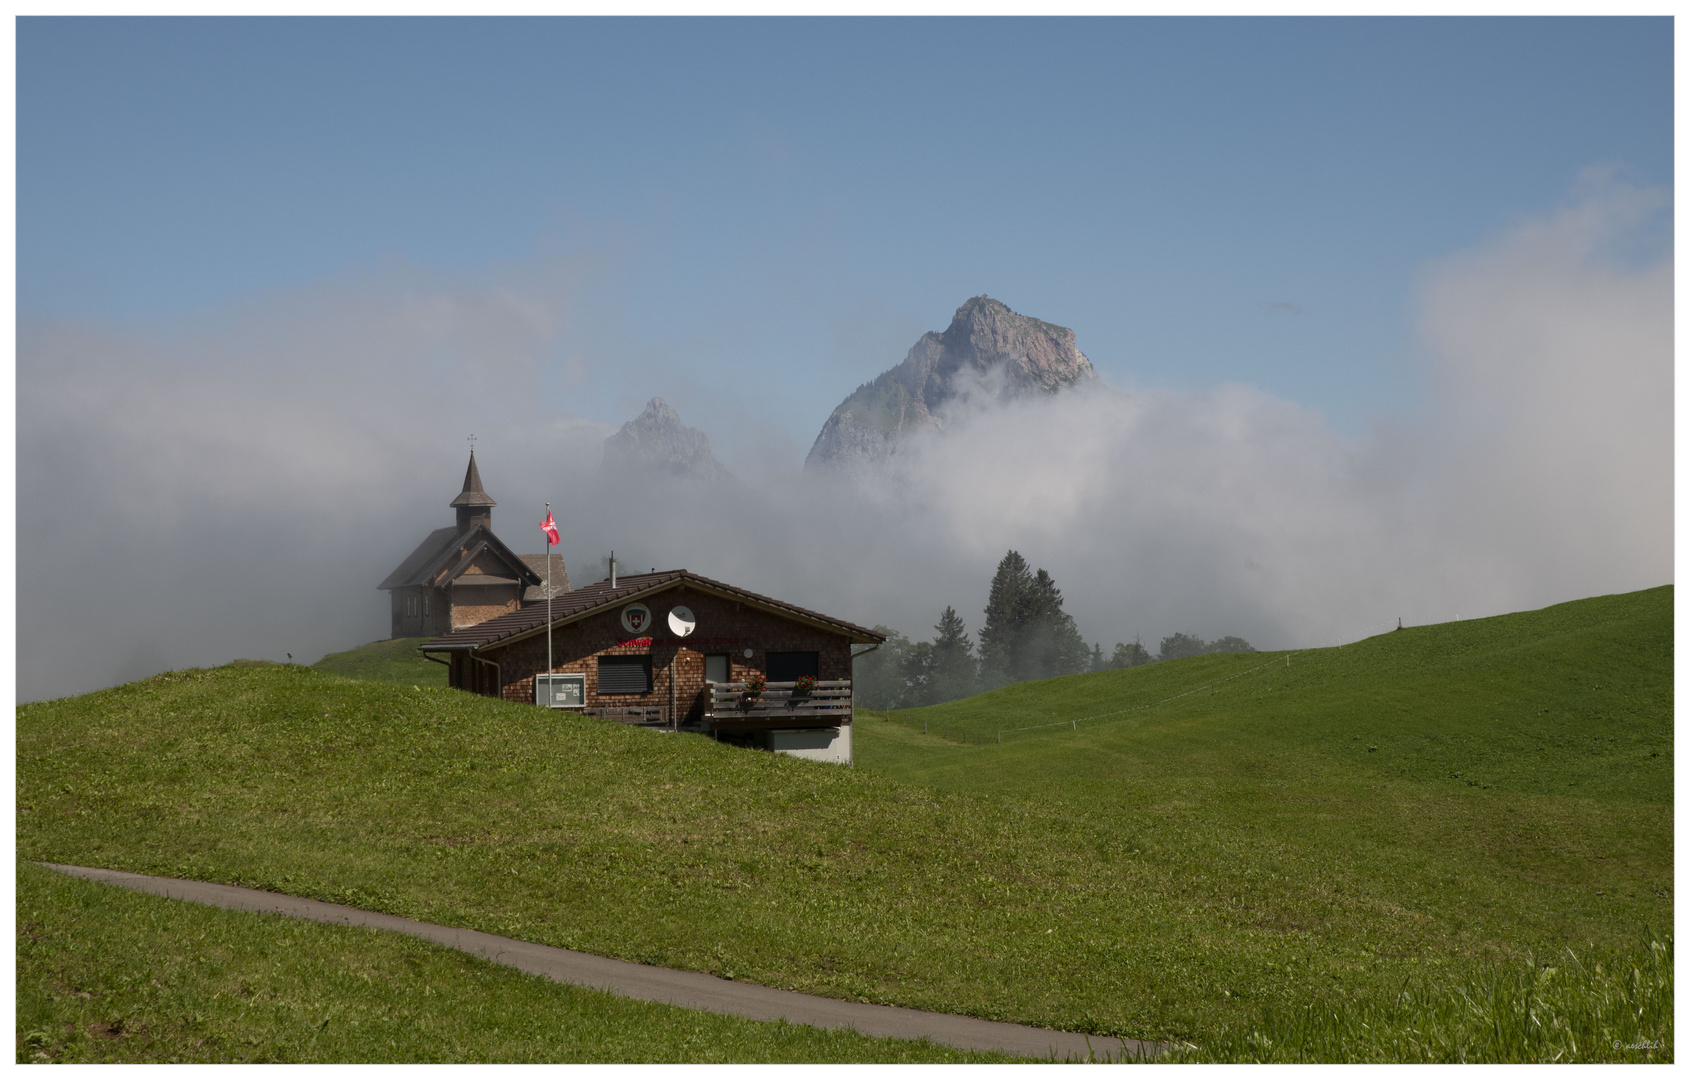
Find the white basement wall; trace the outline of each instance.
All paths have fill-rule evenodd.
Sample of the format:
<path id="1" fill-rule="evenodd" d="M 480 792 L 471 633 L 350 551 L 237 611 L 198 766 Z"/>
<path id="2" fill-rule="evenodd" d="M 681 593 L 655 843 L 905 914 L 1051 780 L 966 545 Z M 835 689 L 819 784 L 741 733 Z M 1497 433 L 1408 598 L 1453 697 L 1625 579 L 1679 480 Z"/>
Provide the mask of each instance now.
<path id="1" fill-rule="evenodd" d="M 848 765 L 852 765 L 852 751 L 851 724 L 842 727 L 798 730 L 776 730 L 770 732 L 770 750 L 812 760 Z"/>

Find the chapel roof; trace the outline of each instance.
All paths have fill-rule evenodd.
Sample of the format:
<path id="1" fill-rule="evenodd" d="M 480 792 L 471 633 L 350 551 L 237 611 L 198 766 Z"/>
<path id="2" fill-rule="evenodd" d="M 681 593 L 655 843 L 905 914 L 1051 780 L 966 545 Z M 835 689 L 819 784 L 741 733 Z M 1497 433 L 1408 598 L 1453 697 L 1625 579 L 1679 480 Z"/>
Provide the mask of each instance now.
<path id="1" fill-rule="evenodd" d="M 515 555 L 486 525 L 472 524 L 466 527 L 450 526 L 432 531 L 418 546 L 377 588 L 382 590 L 408 587 L 444 585 L 461 578 L 479 551 L 486 549 L 512 568 L 513 575 L 524 585 L 532 587 L 543 584 L 541 576 L 523 557 Z M 448 581 L 440 580 L 442 573 L 447 573 Z"/>

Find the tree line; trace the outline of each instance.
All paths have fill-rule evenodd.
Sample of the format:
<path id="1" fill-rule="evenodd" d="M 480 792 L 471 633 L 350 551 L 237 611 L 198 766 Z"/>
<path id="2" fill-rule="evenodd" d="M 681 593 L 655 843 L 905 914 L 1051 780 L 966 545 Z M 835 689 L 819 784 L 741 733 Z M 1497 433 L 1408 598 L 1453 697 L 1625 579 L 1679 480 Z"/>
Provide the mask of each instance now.
<path id="1" fill-rule="evenodd" d="M 1246 640 L 1232 635 L 1208 642 L 1194 635 L 1177 633 L 1162 639 L 1155 657 L 1139 642 L 1116 643 L 1112 654 L 1104 655 L 1100 644 L 1087 645 L 1070 615 L 1063 610 L 1063 596 L 1050 574 L 1042 568 L 1034 570 L 1018 552 L 1009 550 L 992 577 L 977 649 L 961 616 L 948 604 L 934 627 L 933 640 L 914 641 L 882 625 L 874 628 L 888 637 L 881 647 L 858 658 L 855 665 L 854 696 L 866 708 L 889 709 L 941 703 L 1021 681 L 1133 666 L 1217 652 L 1255 652 Z"/>

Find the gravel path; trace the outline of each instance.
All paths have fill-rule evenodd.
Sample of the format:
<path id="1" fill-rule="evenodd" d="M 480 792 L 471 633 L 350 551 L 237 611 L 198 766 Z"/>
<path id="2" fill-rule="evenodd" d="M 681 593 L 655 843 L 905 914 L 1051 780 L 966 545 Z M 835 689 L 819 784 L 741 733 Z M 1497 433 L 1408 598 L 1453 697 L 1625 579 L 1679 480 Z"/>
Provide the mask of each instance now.
<path id="1" fill-rule="evenodd" d="M 1165 1050 L 1165 1044 L 1052 1030 L 947 1014 L 837 1000 L 717 978 L 713 976 L 621 961 L 471 930 L 448 927 L 313 900 L 228 885 L 149 876 L 112 870 L 42 863 L 62 873 L 155 894 L 228 909 L 270 913 L 339 925 L 360 926 L 404 933 L 563 983 L 605 990 L 625 997 L 767 1021 L 780 1020 L 822 1028 L 849 1028 L 865 1035 L 929 1041 L 968 1050 L 997 1051 L 1021 1057 L 1113 1061 L 1150 1058 Z"/>

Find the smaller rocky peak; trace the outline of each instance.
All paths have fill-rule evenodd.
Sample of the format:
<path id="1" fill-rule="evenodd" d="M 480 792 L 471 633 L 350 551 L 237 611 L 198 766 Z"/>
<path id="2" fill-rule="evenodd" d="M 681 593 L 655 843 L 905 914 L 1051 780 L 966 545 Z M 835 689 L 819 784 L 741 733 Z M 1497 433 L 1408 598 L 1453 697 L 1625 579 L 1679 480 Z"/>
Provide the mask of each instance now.
<path id="1" fill-rule="evenodd" d="M 648 402 L 640 415 L 624 425 L 623 431 L 658 432 L 679 432 L 688 430 L 677 411 L 660 397 L 653 397 Z"/>
<path id="2" fill-rule="evenodd" d="M 642 412 L 605 440 L 602 471 L 606 473 L 631 473 L 717 481 L 729 474 L 713 456 L 706 435 L 700 430 L 686 426 L 677 411 L 661 398 L 653 397 Z"/>

